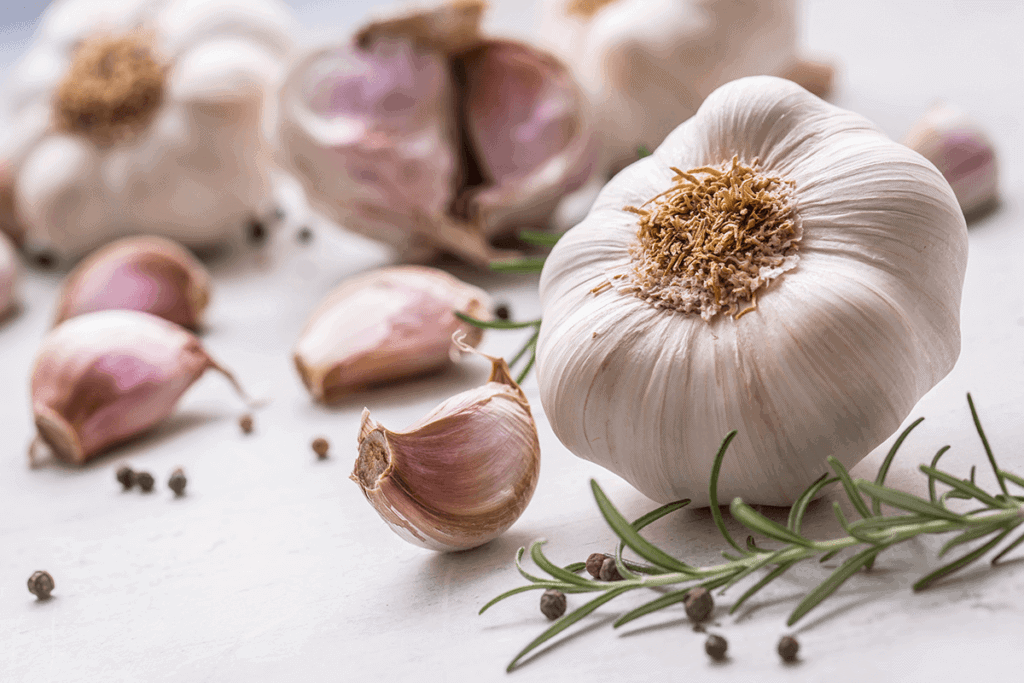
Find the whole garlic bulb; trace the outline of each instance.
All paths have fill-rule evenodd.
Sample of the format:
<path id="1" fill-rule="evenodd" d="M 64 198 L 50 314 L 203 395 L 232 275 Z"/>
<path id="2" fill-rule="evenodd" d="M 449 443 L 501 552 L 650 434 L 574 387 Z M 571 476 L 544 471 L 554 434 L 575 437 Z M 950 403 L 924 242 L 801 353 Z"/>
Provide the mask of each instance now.
<path id="1" fill-rule="evenodd" d="M 39 438 L 49 446 L 57 458 L 73 464 L 82 464 L 112 446 L 150 429 L 170 414 L 181 395 L 209 368 L 224 374 L 244 399 L 244 394 L 234 377 L 210 357 L 196 337 L 177 325 L 147 313 L 128 310 L 107 310 L 78 316 L 58 325 L 44 338 L 34 364 L 31 380 L 32 405 Z"/>
<path id="2" fill-rule="evenodd" d="M 100 4 L 87 0 L 55 1 L 43 16 L 33 44 L 14 69 L 3 96 L 9 110 L 0 152 L 11 173 L 14 208 L 26 250 L 42 265 L 70 261 L 112 238 L 139 233 L 163 235 L 193 247 L 207 247 L 227 240 L 273 208 L 267 204 L 271 155 L 263 129 L 264 94 L 277 87 L 297 27 L 287 7 L 278 0 L 122 0 Z"/>
<path id="3" fill-rule="evenodd" d="M 58 301 L 55 324 L 84 313 L 113 309 L 126 309 L 147 312 L 187 328 L 197 329 L 210 297 L 210 276 L 203 264 L 190 253 L 175 242 L 159 237 L 145 236 L 124 238 L 109 244 L 90 255 L 71 272 L 64 281 Z"/>
<path id="4" fill-rule="evenodd" d="M 614 172 L 636 159 L 638 145 L 652 150 L 682 121 L 692 116 L 705 98 L 719 85 L 743 76 L 763 74 L 791 77 L 822 96 L 831 88 L 832 67 L 799 60 L 797 48 L 797 12 L 795 0 L 542 0 L 539 32 L 541 43 L 565 59 L 596 104 L 606 165 Z"/>
<path id="5" fill-rule="evenodd" d="M 478 30 L 484 3 L 470 0 L 410 12 L 370 23 L 346 41 L 312 50 L 293 66 L 281 91 L 278 137 L 282 160 L 301 179 L 311 203 L 343 226 L 394 246 L 406 260 L 423 261 L 445 251 L 478 265 L 502 255 L 488 240 L 518 227 L 545 227 L 560 198 L 584 184 L 593 170 L 596 153 L 586 98 L 565 66 L 555 58 L 524 43 L 486 38 Z"/>
<path id="6" fill-rule="evenodd" d="M 463 345 L 474 347 L 482 340 L 483 330 L 456 318 L 454 310 L 478 319 L 489 320 L 491 304 L 487 293 L 438 269 L 420 266 L 398 266 L 376 270 L 350 278 L 336 287 L 316 309 L 302 333 L 294 351 L 294 361 L 304 384 L 318 402 L 331 403 L 362 389 L 438 370 L 449 364 L 453 353 L 452 335 L 460 331 L 464 336 Z"/>
<path id="7" fill-rule="evenodd" d="M 351 477 L 386 523 L 403 539 L 431 550 L 452 551 L 475 548 L 499 536 L 519 518 L 531 499 L 538 480 L 540 455 L 537 431 L 527 399 L 512 377 L 503 359 L 491 358 L 493 368 L 487 384 L 451 397 L 403 432 L 392 432 L 373 420 L 364 408 L 358 441 L 359 453 Z"/>
<path id="8" fill-rule="evenodd" d="M 12 244 L 4 234 L 0 232 L 0 322 L 4 319 L 13 309 L 17 305 L 16 288 L 19 272 L 17 257 Z"/>
<path id="9" fill-rule="evenodd" d="M 716 450 L 725 433 L 737 429 L 718 482 L 722 501 L 739 495 L 749 503 L 788 505 L 824 470 L 830 454 L 850 468 L 895 431 L 920 398 L 952 369 L 960 350 L 959 310 L 967 257 L 966 225 L 951 188 L 929 161 L 887 137 L 865 118 L 829 105 L 788 80 L 764 76 L 741 79 L 722 86 L 652 154 L 619 173 L 605 188 L 585 220 L 560 239 L 547 260 L 539 283 L 544 316 L 537 351 L 538 382 L 545 412 L 556 435 L 573 453 L 613 470 L 654 500 L 708 502 L 707 487 Z"/>

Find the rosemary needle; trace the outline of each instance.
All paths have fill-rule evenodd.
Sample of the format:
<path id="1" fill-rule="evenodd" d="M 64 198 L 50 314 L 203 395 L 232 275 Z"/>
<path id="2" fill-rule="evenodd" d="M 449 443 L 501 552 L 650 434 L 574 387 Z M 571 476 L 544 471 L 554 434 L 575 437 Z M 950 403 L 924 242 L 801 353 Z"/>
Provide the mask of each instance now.
<path id="1" fill-rule="evenodd" d="M 918 591 L 982 558 L 1024 523 L 1024 496 L 1010 495 L 1006 482 L 1024 488 L 1024 477 L 999 469 L 969 393 L 968 400 L 975 426 L 1001 491 L 988 493 L 976 484 L 973 476 L 965 480 L 938 468 L 939 460 L 949 447 L 939 450 L 929 464 L 918 468 L 928 478 L 929 498 L 923 498 L 883 485 L 892 461 L 909 434 L 924 418 L 916 420 L 899 435 L 873 482 L 852 478 L 840 462 L 831 457 L 827 460 L 835 476 L 823 475 L 801 494 L 791 508 L 786 526 L 766 518 L 737 497 L 730 505 L 731 516 L 751 531 L 775 542 L 777 549 L 761 548 L 751 536 L 743 547 L 728 533 L 717 504 L 717 476 L 735 431 L 725 436 L 716 455 L 709 485 L 712 517 L 717 528 L 732 550 L 724 554 L 726 563 L 699 568 L 679 560 L 642 537 L 639 532 L 645 526 L 689 503 L 685 500 L 660 507 L 631 523 L 620 514 L 595 480 L 590 483 L 600 512 L 620 541 L 615 559 L 622 581 L 594 581 L 578 575 L 583 563 L 559 567 L 544 556 L 541 540 L 530 545 L 530 558 L 548 577 L 529 574 L 520 563 L 527 548 L 519 548 L 514 566 L 529 583 L 496 596 L 481 608 L 480 613 L 512 595 L 536 589 L 555 589 L 567 593 L 597 592 L 601 594 L 559 618 L 517 654 L 507 668 L 511 672 L 528 654 L 616 597 L 635 590 L 676 586 L 669 592 L 659 591 L 656 598 L 618 617 L 616 627 L 683 601 L 691 588 L 720 589 L 722 593 L 758 571 L 769 570 L 733 603 L 730 614 L 798 562 L 816 557 L 823 561 L 848 548 L 856 551 L 799 602 L 786 621 L 791 627 L 862 569 L 870 568 L 878 555 L 892 546 L 920 535 L 959 532 L 940 550 L 939 557 L 962 544 L 984 540 L 979 546 L 917 580 L 912 589 Z M 836 503 L 833 510 L 847 535 L 828 540 L 814 540 L 801 533 L 801 522 L 809 504 L 825 486 L 838 482 L 861 518 L 849 522 Z M 949 509 L 944 502 L 950 497 L 974 500 L 982 506 L 965 514 Z M 1011 540 L 992 560 L 993 564 L 1024 542 L 1024 533 Z M 628 547 L 648 564 L 626 561 L 621 555 Z M 882 503 L 896 510 L 892 515 L 882 515 Z M 938 483 L 950 488 L 939 497 L 935 489 Z M 527 345 L 535 344 L 536 334 Z"/>

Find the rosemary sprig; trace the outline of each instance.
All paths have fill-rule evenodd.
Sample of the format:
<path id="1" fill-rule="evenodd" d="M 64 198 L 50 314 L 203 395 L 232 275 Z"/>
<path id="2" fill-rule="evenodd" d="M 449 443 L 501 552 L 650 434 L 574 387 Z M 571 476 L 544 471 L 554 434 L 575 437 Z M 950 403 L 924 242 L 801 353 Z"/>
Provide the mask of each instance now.
<path id="1" fill-rule="evenodd" d="M 916 592 L 980 559 L 1024 523 L 1024 496 L 1009 495 L 1006 481 L 1024 488 L 1024 478 L 998 468 L 969 393 L 968 400 L 974 423 L 1001 490 L 996 495 L 982 490 L 971 477 L 964 480 L 937 467 L 948 446 L 940 450 L 929 464 L 918 467 L 928 479 L 929 499 L 921 498 L 883 485 L 894 457 L 911 431 L 924 419 L 918 419 L 900 434 L 882 464 L 874 482 L 852 478 L 840 462 L 831 457 L 826 460 L 836 476 L 823 475 L 794 502 L 785 526 L 768 519 L 736 497 L 730 505 L 731 516 L 751 531 L 779 544 L 775 549 L 760 548 L 751 535 L 743 547 L 728 534 L 718 506 L 717 480 L 727 449 L 736 432 L 726 435 L 715 457 L 709 488 L 712 517 L 717 528 L 731 548 L 724 563 L 700 568 L 675 558 L 639 535 L 643 527 L 690 502 L 682 501 L 660 507 L 630 524 L 614 506 L 594 479 L 590 485 L 602 516 L 620 540 L 615 557 L 623 581 L 609 582 L 580 577 L 581 562 L 561 569 L 544 555 L 541 540 L 530 545 L 530 557 L 549 577 L 534 576 L 523 569 L 520 561 L 527 549 L 519 548 L 515 566 L 529 583 L 501 594 L 482 607 L 480 613 L 508 597 L 531 590 L 554 588 L 567 593 L 596 592 L 600 595 L 560 618 L 519 652 L 507 666 L 510 672 L 524 657 L 610 600 L 634 590 L 677 587 L 618 617 L 615 627 L 683 601 L 688 591 L 696 587 L 725 591 L 759 571 L 770 570 L 732 603 L 730 614 L 739 609 L 745 602 L 800 561 L 820 556 L 822 561 L 850 548 L 856 551 L 798 603 L 785 623 L 791 627 L 862 569 L 870 569 L 877 556 L 892 546 L 920 535 L 959 532 L 940 551 L 939 558 L 957 546 L 985 539 L 978 547 L 922 577 L 912 586 Z M 850 523 L 835 502 L 832 508 L 846 535 L 826 540 L 814 540 L 801 533 L 801 522 L 810 502 L 824 487 L 838 482 L 861 518 Z M 947 508 L 945 501 L 951 497 L 971 499 L 983 506 L 963 514 Z M 990 562 L 995 563 L 1024 542 L 1023 533 L 1002 549 Z M 633 563 L 621 557 L 627 547 L 649 564 Z M 882 514 L 882 503 L 900 511 L 890 515 Z M 950 487 L 942 496 L 936 494 L 937 483 Z"/>
<path id="2" fill-rule="evenodd" d="M 536 347 L 541 323 L 540 319 L 519 322 L 509 321 L 482 321 L 458 311 L 453 311 L 456 317 L 468 323 L 481 328 L 510 330 L 517 329 L 533 328 L 533 332 L 524 344 L 508 363 L 510 369 L 514 368 L 521 361 L 525 361 L 516 379 L 517 384 L 522 384 L 535 363 L 536 357 Z"/>

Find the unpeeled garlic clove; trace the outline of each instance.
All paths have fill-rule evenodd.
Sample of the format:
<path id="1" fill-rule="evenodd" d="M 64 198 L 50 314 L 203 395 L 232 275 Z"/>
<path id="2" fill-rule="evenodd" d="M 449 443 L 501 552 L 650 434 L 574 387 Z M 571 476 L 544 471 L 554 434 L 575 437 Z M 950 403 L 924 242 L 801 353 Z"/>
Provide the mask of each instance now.
<path id="1" fill-rule="evenodd" d="M 330 404 L 355 391 L 376 385 L 438 370 L 450 363 L 452 352 L 452 335 L 461 329 L 466 335 L 466 343 L 473 347 L 481 341 L 483 330 L 458 319 L 454 314 L 456 310 L 478 319 L 490 320 L 491 301 L 487 293 L 438 269 L 416 266 L 400 266 L 380 269 L 348 279 L 331 292 L 312 315 L 295 348 L 294 360 L 303 382 L 317 401 Z"/>
<path id="2" fill-rule="evenodd" d="M 16 285 L 19 273 L 18 261 L 13 246 L 5 235 L 0 231 L 0 321 L 4 318 L 13 310 L 17 303 L 16 294 Z"/>
<path id="3" fill-rule="evenodd" d="M 510 375 L 505 360 L 494 358 L 489 383 L 450 398 L 403 432 L 391 432 L 372 419 L 364 408 L 358 441 L 360 450 L 351 477 L 383 519 L 403 540 L 437 551 L 454 551 L 475 548 L 499 536 L 517 520 L 531 499 L 538 479 L 540 458 L 537 432 L 527 399 Z"/>
<path id="4" fill-rule="evenodd" d="M 984 212 L 998 202 L 998 172 L 994 148 L 989 138 L 965 112 L 946 104 L 938 104 L 931 109 L 910 129 L 903 143 L 932 162 L 951 186 L 965 216 L 972 217 Z"/>
<path id="5" fill-rule="evenodd" d="M 209 368 L 223 373 L 244 398 L 244 393 L 232 375 L 210 357 L 197 338 L 182 327 L 147 313 L 124 310 L 110 310 L 81 315 L 60 324 L 45 337 L 36 358 L 31 379 L 32 408 L 39 438 L 50 447 L 58 459 L 74 464 L 82 464 L 108 448 L 156 425 L 172 412 L 180 396 Z M 35 448 L 30 448 L 30 461 L 34 461 Z"/>
<path id="6" fill-rule="evenodd" d="M 559 199 L 588 180 L 597 154 L 586 97 L 560 61 L 525 44 L 483 37 L 478 27 L 484 4 L 472 0 L 419 10 L 368 24 L 349 42 L 312 51 L 292 69 L 281 92 L 278 137 L 284 163 L 296 172 L 312 202 L 341 225 L 394 246 L 406 260 L 427 260 L 444 250 L 479 265 L 504 255 L 489 240 L 520 227 L 545 227 Z"/>
<path id="7" fill-rule="evenodd" d="M 205 267 L 189 252 L 175 242 L 161 237 L 148 236 L 121 239 L 94 252 L 67 276 L 60 295 L 55 324 L 85 313 L 111 309 L 125 309 L 147 312 L 192 330 L 198 328 L 210 297 L 210 277 Z"/>

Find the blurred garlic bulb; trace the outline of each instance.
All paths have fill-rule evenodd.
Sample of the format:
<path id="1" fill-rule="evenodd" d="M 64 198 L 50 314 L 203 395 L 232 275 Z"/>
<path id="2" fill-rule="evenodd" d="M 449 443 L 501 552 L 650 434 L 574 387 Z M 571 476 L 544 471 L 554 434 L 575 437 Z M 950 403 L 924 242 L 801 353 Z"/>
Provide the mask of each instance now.
<path id="1" fill-rule="evenodd" d="M 57 458 L 73 464 L 82 464 L 112 446 L 150 429 L 170 414 L 181 395 L 209 368 L 224 374 L 244 399 L 245 395 L 233 376 L 210 357 L 196 337 L 177 325 L 147 313 L 125 310 L 109 310 L 80 315 L 57 326 L 44 338 L 34 364 L 31 381 L 32 406 L 39 438 L 49 446 Z"/>
<path id="2" fill-rule="evenodd" d="M 797 45 L 797 10 L 795 0 L 540 0 L 540 42 L 571 64 L 577 77 L 596 104 L 606 168 L 615 171 L 635 160 L 638 145 L 652 150 L 680 123 L 694 114 L 703 100 L 719 85 L 740 77 L 763 74 L 790 77 L 822 97 L 831 89 L 832 67 L 799 59 Z"/>
<path id="3" fill-rule="evenodd" d="M 992 207 L 998 200 L 998 177 L 995 151 L 989 138 L 966 113 L 949 105 L 941 104 L 932 108 L 912 128 L 904 140 L 904 144 L 921 154 L 935 165 L 950 184 L 965 215 L 970 218 L 979 214 Z"/>
<path id="4" fill-rule="evenodd" d="M 526 44 L 484 37 L 478 29 L 484 3 L 466 0 L 372 22 L 347 41 L 313 50 L 294 65 L 281 92 L 278 138 L 283 160 L 301 180 L 312 203 L 343 226 L 395 247 L 406 260 L 427 260 L 444 251 L 476 264 L 485 264 L 501 254 L 488 240 L 523 226 L 545 227 L 558 201 L 589 179 L 596 153 L 585 96 L 560 61 Z"/>
<path id="5" fill-rule="evenodd" d="M 12 244 L 4 234 L 0 232 L 0 322 L 17 306 L 16 285 L 19 275 L 19 267 L 17 257 Z"/>
<path id="6" fill-rule="evenodd" d="M 960 350 L 959 311 L 967 258 L 966 224 L 948 184 L 927 159 L 891 140 L 865 118 L 829 105 L 788 80 L 764 76 L 741 79 L 722 86 L 652 154 L 619 173 L 604 189 L 585 220 L 560 239 L 547 259 L 539 285 L 544 316 L 537 351 L 538 383 L 545 412 L 556 435 L 573 453 L 611 469 L 651 498 L 664 502 L 686 498 L 707 505 L 707 486 L 716 449 L 727 431 L 738 429 L 718 481 L 722 501 L 740 496 L 749 503 L 788 505 L 827 468 L 825 458 L 832 454 L 849 468 L 893 434 L 918 400 L 952 369 Z"/>
<path id="7" fill-rule="evenodd" d="M 160 237 L 146 236 L 124 238 L 97 250 L 75 268 L 66 278 L 59 296 L 55 324 L 84 313 L 112 309 L 126 309 L 147 312 L 187 328 L 198 329 L 210 296 L 210 277 L 205 267 L 193 255 L 176 243 Z"/>
<path id="8" fill-rule="evenodd" d="M 312 315 L 295 348 L 294 360 L 305 385 L 317 401 L 332 403 L 358 390 L 438 370 L 449 364 L 453 353 L 452 334 L 462 330 L 467 346 L 476 346 L 482 338 L 483 330 L 458 319 L 452 311 L 459 311 L 477 319 L 491 320 L 491 301 L 487 293 L 438 269 L 416 266 L 400 266 L 380 269 L 356 276 L 343 282 L 329 294 Z"/>
<path id="9" fill-rule="evenodd" d="M 538 435 L 527 399 L 509 373 L 505 360 L 493 357 L 489 383 L 450 398 L 403 432 L 391 432 L 372 419 L 364 408 L 358 441 L 359 453 L 351 477 L 387 524 L 402 538 L 417 545 L 442 552 L 475 548 L 499 536 L 519 518 L 531 499 L 538 480 L 540 456 Z"/>
<path id="10" fill-rule="evenodd" d="M 227 240 L 273 209 L 268 205 L 270 156 L 263 130 L 264 93 L 277 88 L 297 25 L 281 0 L 118 0 L 101 4 L 88 0 L 55 1 L 43 16 L 33 44 L 14 69 L 2 98 L 9 108 L 7 129 L 0 140 L 0 155 L 11 171 L 14 210 L 26 249 L 40 265 L 63 264 L 118 236 L 143 233 L 167 236 L 189 246 L 207 247 Z"/>

